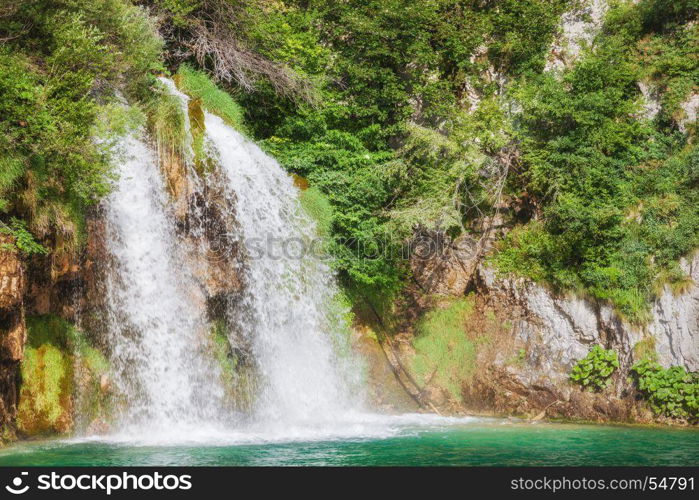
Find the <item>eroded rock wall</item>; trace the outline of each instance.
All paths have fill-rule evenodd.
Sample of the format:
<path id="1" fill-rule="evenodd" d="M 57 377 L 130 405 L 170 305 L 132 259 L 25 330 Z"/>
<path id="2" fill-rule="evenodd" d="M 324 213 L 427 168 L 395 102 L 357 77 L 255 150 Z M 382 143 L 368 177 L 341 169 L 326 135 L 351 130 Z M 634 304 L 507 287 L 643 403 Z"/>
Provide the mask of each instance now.
<path id="1" fill-rule="evenodd" d="M 26 333 L 25 316 L 23 300 L 25 285 L 25 272 L 17 251 L 12 249 L 12 240 L 10 236 L 0 234 L 0 429 L 5 433 L 13 434 L 13 421 L 16 415 L 18 399 L 19 369 L 19 364 L 23 356 Z"/>

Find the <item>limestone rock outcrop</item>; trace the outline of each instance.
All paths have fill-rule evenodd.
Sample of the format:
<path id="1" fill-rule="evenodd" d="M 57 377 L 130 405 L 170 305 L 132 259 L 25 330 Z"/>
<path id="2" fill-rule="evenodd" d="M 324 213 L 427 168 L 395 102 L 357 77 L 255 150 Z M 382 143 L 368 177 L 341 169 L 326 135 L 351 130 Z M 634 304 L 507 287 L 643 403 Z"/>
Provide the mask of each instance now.
<path id="1" fill-rule="evenodd" d="M 659 363 L 665 367 L 676 365 L 685 367 L 689 371 L 699 371 L 699 253 L 680 261 L 680 267 L 691 281 L 682 293 L 675 293 L 668 285 L 650 306 L 651 320 L 643 325 L 634 325 L 621 318 L 609 304 L 572 294 L 562 295 L 525 278 L 501 275 L 482 261 L 474 262 L 476 242 L 466 236 L 453 241 L 436 239 L 432 236 L 417 240 L 410 262 L 414 282 L 419 290 L 413 300 L 420 302 L 419 297 L 459 297 L 471 292 L 476 311 L 464 329 L 476 335 L 485 335 L 498 347 L 479 353 L 474 377 L 463 384 L 463 404 L 452 401 L 442 409 L 450 411 L 459 406 L 461 411 L 534 416 L 543 413 L 548 416 L 594 420 L 649 421 L 654 417 L 635 398 L 635 389 L 629 379 L 629 370 L 640 358 L 644 348 L 654 349 Z M 568 380 L 573 366 L 597 344 L 617 352 L 620 365 L 609 388 L 601 393 L 584 392 Z M 487 316 L 497 319 L 495 328 Z M 425 391 L 434 391 L 434 387 L 425 387 Z"/>
<path id="2" fill-rule="evenodd" d="M 629 369 L 640 358 L 636 347 L 643 341 L 654 347 L 659 363 L 665 367 L 680 365 L 691 371 L 699 370 L 699 254 L 681 262 L 681 266 L 694 283 L 687 291 L 676 295 L 668 286 L 652 306 L 652 320 L 643 326 L 633 325 L 620 318 L 609 305 L 581 297 L 558 295 L 544 287 L 523 278 L 501 277 L 492 269 L 482 265 L 477 268 L 477 295 L 481 305 L 495 311 L 509 326 L 510 344 L 496 358 L 481 366 L 475 380 L 465 386 L 466 404 L 479 406 L 481 410 L 532 415 L 543 411 L 547 416 L 596 420 L 648 421 L 652 418 L 633 397 L 634 390 L 629 381 Z M 586 393 L 568 381 L 571 368 L 597 344 L 618 352 L 620 366 L 609 389 L 599 394 Z"/>

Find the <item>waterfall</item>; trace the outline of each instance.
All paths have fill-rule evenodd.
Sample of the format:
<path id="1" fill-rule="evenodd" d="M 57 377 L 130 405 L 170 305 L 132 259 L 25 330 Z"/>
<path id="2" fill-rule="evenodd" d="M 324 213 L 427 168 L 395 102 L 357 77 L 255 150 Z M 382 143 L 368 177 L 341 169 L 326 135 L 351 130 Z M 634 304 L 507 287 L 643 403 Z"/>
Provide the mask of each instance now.
<path id="1" fill-rule="evenodd" d="M 277 162 L 212 113 L 205 113 L 206 136 L 226 177 L 231 194 L 235 195 L 241 242 L 247 251 L 247 289 L 242 302 L 235 305 L 246 313 L 238 315 L 244 334 L 249 337 L 262 377 L 255 418 L 267 424 L 278 423 L 282 425 L 312 423 L 316 425 L 336 421 L 347 416 L 359 403 L 356 390 L 359 372 L 347 346 L 348 325 L 344 324 L 342 312 L 334 302 L 338 292 L 333 273 L 318 251 L 314 224 L 301 209 L 298 190 L 290 177 Z"/>
<path id="2" fill-rule="evenodd" d="M 233 415 L 226 403 L 226 387 L 222 387 L 221 367 L 213 355 L 206 298 L 190 255 L 206 249 L 196 248 L 197 228 L 189 240 L 178 231 L 177 219 L 160 170 L 158 154 L 135 133 L 122 140 L 116 187 L 105 203 L 107 249 L 111 259 L 105 283 L 108 314 L 108 335 L 117 401 L 117 435 L 175 440 L 203 433 L 208 436 L 245 432 L 264 436 L 343 428 L 361 406 L 360 374 L 349 348 L 349 327 L 343 318 L 346 312 L 338 303 L 334 275 L 317 246 L 315 224 L 301 209 L 298 190 L 279 164 L 214 114 L 205 113 L 205 147 L 216 171 L 198 174 L 188 168 L 193 196 L 203 197 L 205 188 L 215 184 L 235 214 L 235 223 L 225 227 L 225 238 L 234 239 L 243 250 L 240 267 L 245 287 L 239 297 L 228 303 L 227 317 L 250 347 L 257 378 L 249 416 Z M 162 79 L 170 93 L 181 100 L 183 113 L 188 109 L 188 97 L 175 89 L 173 81 Z M 194 225 L 203 224 L 195 206 L 191 218 Z"/>
<path id="3" fill-rule="evenodd" d="M 105 240 L 111 263 L 106 278 L 106 304 L 108 312 L 108 335 L 117 395 L 118 430 L 132 434 L 159 432 L 173 434 L 219 421 L 221 417 L 222 388 L 218 385 L 217 368 L 206 355 L 208 326 L 203 315 L 203 305 L 197 287 L 183 262 L 182 249 L 178 247 L 174 219 L 168 208 L 168 197 L 155 154 L 136 134 L 122 140 L 117 184 L 105 204 L 106 219 Z"/>

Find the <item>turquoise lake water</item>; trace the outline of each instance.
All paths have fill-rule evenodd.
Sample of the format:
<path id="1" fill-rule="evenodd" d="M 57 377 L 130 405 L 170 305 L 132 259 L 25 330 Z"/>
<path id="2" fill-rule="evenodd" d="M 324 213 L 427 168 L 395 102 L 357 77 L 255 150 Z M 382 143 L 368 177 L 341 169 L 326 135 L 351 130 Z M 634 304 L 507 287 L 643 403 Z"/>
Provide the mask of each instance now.
<path id="1" fill-rule="evenodd" d="M 344 435 L 301 433 L 293 437 L 273 434 L 269 438 L 262 433 L 211 436 L 200 442 L 153 442 L 124 439 L 86 438 L 80 439 L 25 442 L 0 450 L 0 466 L 127 466 L 131 465 L 158 466 L 176 465 L 185 466 L 301 466 L 404 466 L 419 465 L 452 466 L 484 465 L 489 466 L 534 466 L 693 465 L 699 465 L 699 431 L 695 429 L 536 423 L 491 419 L 451 420 L 443 425 L 437 418 L 427 422 L 402 422 L 396 426 L 383 428 L 383 432 L 351 429 Z"/>

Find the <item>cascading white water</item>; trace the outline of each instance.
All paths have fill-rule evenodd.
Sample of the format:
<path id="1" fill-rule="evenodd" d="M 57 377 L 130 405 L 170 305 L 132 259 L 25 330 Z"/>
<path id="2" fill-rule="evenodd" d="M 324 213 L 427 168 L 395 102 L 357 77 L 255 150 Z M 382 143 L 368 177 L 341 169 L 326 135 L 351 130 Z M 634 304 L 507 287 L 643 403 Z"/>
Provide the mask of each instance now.
<path id="1" fill-rule="evenodd" d="M 314 225 L 301 209 L 293 181 L 275 161 L 216 116 L 205 113 L 207 146 L 217 161 L 225 182 L 228 196 L 235 202 L 237 223 L 232 236 L 242 243 L 245 255 L 246 290 L 229 313 L 241 323 L 236 328 L 248 337 L 259 374 L 254 413 L 249 420 L 258 426 L 319 425 L 340 420 L 357 407 L 359 373 L 347 348 L 341 311 L 334 302 L 337 292 L 332 272 L 319 255 L 313 255 Z M 118 393 L 124 398 L 120 422 L 122 433 L 141 435 L 161 430 L 165 433 L 181 433 L 181 429 L 217 425 L 225 421 L 218 368 L 209 353 L 204 298 L 188 270 L 185 243 L 178 233 L 155 152 L 133 134 L 122 142 L 123 158 L 118 163 L 119 181 L 106 203 L 106 240 L 113 262 L 106 281 L 110 343 Z M 170 93 L 181 100 L 183 111 L 187 110 L 187 96 L 178 91 L 170 80 L 163 80 Z"/>
<path id="2" fill-rule="evenodd" d="M 239 316 L 248 323 L 241 326 L 251 341 L 262 378 L 256 414 L 257 421 L 263 425 L 323 424 L 340 420 L 357 407 L 360 399 L 357 389 L 359 372 L 351 355 L 342 346 L 348 340 L 342 337 L 347 328 L 334 301 L 338 292 L 333 273 L 317 250 L 314 225 L 301 209 L 298 190 L 289 175 L 270 157 L 215 115 L 205 113 L 206 134 L 228 180 L 229 189 L 235 195 L 242 242 L 247 251 L 248 286 L 243 303 L 235 306 L 246 308 L 250 314 Z"/>
<path id="3" fill-rule="evenodd" d="M 178 246 L 174 220 L 168 209 L 167 195 L 155 154 L 143 141 L 132 135 L 124 139 L 121 145 L 121 159 L 117 162 L 119 178 L 115 189 L 106 202 L 106 246 L 113 260 L 106 281 L 109 338 L 117 392 L 122 399 L 118 424 L 121 431 L 131 434 L 165 433 L 174 434 L 220 420 L 222 391 L 218 383 L 217 368 L 206 356 L 207 327 L 203 314 L 203 298 L 182 263 L 181 250 Z"/>
<path id="4" fill-rule="evenodd" d="M 301 208 L 298 189 L 277 162 L 216 116 L 205 114 L 206 149 L 215 161 L 229 207 L 235 207 L 235 223 L 227 228 L 227 237 L 238 241 L 243 250 L 244 293 L 229 304 L 228 318 L 237 322 L 234 328 L 248 338 L 258 377 L 252 414 L 240 419 L 230 413 L 223 387 L 220 360 L 214 360 L 206 314 L 206 299 L 187 256 L 202 250 L 179 233 L 156 154 L 136 133 L 122 140 L 123 157 L 117 162 L 119 181 L 105 204 L 106 219 L 105 240 L 112 261 L 105 284 L 108 315 L 108 335 L 120 411 L 116 431 L 104 439 L 156 443 L 198 442 L 233 443 L 285 440 L 388 436 L 413 425 L 433 425 L 436 417 L 425 415 L 384 416 L 362 412 L 362 374 L 350 349 L 343 309 L 336 300 L 338 292 L 333 273 L 314 244 L 315 225 Z M 177 90 L 172 81 L 163 79 L 170 92 L 180 99 L 186 113 L 188 97 Z M 210 179 L 198 179 L 190 178 L 196 192 Z M 463 422 L 441 419 L 442 423 Z"/>
<path id="5" fill-rule="evenodd" d="M 238 328 L 250 341 L 261 378 L 255 398 L 257 403 L 253 420 L 261 425 L 318 424 L 322 422 L 335 422 L 357 406 L 360 396 L 356 390 L 359 375 L 348 349 L 341 349 L 348 340 L 342 336 L 347 330 L 337 304 L 333 302 L 338 293 L 333 273 L 318 252 L 314 223 L 301 210 L 298 191 L 291 178 L 278 163 L 217 116 L 205 111 L 205 129 L 208 149 L 225 175 L 227 193 L 236 207 L 237 226 L 231 236 L 240 240 L 246 254 L 245 265 L 247 286 L 242 299 L 234 304 L 230 315 L 241 323 Z M 181 100 L 183 110 L 188 110 L 188 97 L 177 89 L 171 80 L 163 78 L 163 82 L 172 94 Z"/>

